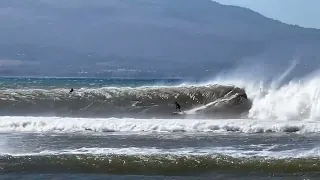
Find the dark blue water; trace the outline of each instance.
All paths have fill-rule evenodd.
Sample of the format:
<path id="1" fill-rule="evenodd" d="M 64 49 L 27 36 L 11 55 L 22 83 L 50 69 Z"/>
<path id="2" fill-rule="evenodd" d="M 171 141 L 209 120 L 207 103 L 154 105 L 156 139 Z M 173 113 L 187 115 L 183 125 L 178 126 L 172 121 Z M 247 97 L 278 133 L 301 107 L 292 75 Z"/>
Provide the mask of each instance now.
<path id="1" fill-rule="evenodd" d="M 28 180 L 246 180 L 250 179 L 257 180 L 271 180 L 269 179 L 276 180 L 314 180 L 318 179 L 317 176 L 312 177 L 308 176 L 307 177 L 302 175 L 301 176 L 292 174 L 290 175 L 265 175 L 263 176 L 255 174 L 248 174 L 244 173 L 236 174 L 224 174 L 220 173 L 218 174 L 211 174 L 207 176 L 145 176 L 133 175 L 121 176 L 117 175 L 89 174 L 31 174 L 20 174 L 0 175 L 0 179 L 5 180 L 15 180 L 19 179 Z"/>
<path id="2" fill-rule="evenodd" d="M 32 78 L 0 77 L 0 88 L 4 89 L 5 88 L 42 88 L 46 89 L 51 88 L 66 88 L 99 87 L 123 87 L 123 86 L 127 87 L 150 86 L 154 86 L 156 85 L 161 86 L 165 86 L 178 85 L 185 82 L 191 82 L 195 83 L 195 81 L 179 79 L 108 79 L 86 78 Z"/>

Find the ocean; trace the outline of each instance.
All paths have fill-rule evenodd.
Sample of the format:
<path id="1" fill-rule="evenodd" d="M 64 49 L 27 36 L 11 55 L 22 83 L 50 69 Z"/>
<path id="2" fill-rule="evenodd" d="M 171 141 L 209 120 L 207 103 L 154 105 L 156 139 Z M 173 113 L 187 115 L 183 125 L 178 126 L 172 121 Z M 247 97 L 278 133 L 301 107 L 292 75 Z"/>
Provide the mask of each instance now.
<path id="1" fill-rule="evenodd" d="M 128 179 L 160 179 L 190 180 L 195 179 L 211 180 L 238 179 L 242 180 L 269 179 L 317 179 L 320 175 L 320 103 L 320 78 L 309 78 L 280 84 L 244 81 L 220 80 L 197 82 L 174 79 L 105 79 L 83 78 L 21 78 L 7 77 L 0 80 L 0 179 L 28 179 L 32 180 L 63 179 L 92 179 L 96 180 L 105 179 L 123 180 Z M 174 102 L 178 102 L 181 106 L 182 113 L 176 113 Z M 68 93 L 72 87 L 74 92 Z"/>

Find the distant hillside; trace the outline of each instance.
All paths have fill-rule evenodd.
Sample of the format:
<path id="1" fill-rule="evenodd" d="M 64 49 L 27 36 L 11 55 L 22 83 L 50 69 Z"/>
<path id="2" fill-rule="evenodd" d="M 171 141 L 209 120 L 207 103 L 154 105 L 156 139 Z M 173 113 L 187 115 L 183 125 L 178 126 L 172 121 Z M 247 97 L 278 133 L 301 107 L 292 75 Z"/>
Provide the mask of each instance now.
<path id="1" fill-rule="evenodd" d="M 279 71 L 286 67 L 291 59 L 300 59 L 303 64 L 300 68 L 299 75 L 319 67 L 320 30 L 308 29 L 285 24 L 265 17 L 248 9 L 239 7 L 222 5 L 208 0 L 110 0 L 106 1 L 94 0 L 45 0 L 37 1 L 5 0 L 0 2 L 0 12 L 6 16 L 0 16 L 0 59 L 5 60 L 0 68 L 0 75 L 44 75 L 67 76 L 115 76 L 198 77 L 208 76 L 224 70 L 228 70 L 241 65 L 261 64 L 275 72 Z M 4 63 L 11 60 L 19 60 L 16 64 Z"/>

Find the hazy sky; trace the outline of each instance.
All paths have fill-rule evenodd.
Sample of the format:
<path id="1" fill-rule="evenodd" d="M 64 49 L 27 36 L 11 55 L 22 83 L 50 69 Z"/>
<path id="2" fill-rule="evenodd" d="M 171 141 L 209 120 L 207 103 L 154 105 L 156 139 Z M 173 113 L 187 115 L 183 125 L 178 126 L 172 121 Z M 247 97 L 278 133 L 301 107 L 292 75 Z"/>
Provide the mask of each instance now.
<path id="1" fill-rule="evenodd" d="M 320 28 L 320 22 L 318 18 L 320 17 L 320 9 L 319 11 L 320 4 L 320 0 L 213 0 L 222 4 L 228 4 L 246 7 L 258 12 L 268 17 L 279 20 L 286 23 L 292 24 L 296 24 L 301 26 L 306 27 Z"/>

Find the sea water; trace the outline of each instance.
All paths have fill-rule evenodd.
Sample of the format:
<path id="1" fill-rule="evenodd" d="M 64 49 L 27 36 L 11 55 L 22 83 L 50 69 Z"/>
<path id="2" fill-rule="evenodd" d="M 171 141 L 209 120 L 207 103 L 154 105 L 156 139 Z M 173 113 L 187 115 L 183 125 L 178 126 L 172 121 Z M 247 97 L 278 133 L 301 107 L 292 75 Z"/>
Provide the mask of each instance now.
<path id="1" fill-rule="evenodd" d="M 320 134 L 320 125 L 319 120 L 320 108 L 318 101 L 320 93 L 319 80 L 314 78 L 286 83 L 277 87 L 263 87 L 248 82 L 214 81 L 204 83 L 186 82 L 182 80 L 134 79 L 45 78 L 44 78 L 2 78 L 0 86 L 0 179 L 148 179 L 289 179 L 316 179 L 320 174 Z M 183 115 L 174 115 L 174 101 L 178 101 L 182 108 Z M 238 96 L 245 93 L 248 98 Z M 74 88 L 74 92 L 69 93 L 70 88 Z"/>

